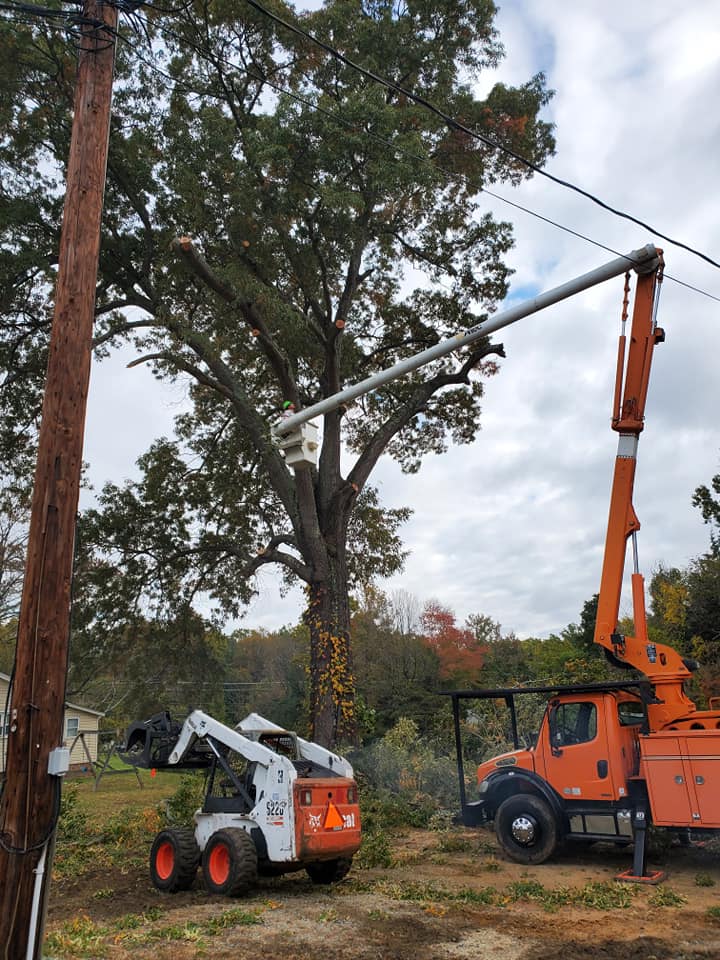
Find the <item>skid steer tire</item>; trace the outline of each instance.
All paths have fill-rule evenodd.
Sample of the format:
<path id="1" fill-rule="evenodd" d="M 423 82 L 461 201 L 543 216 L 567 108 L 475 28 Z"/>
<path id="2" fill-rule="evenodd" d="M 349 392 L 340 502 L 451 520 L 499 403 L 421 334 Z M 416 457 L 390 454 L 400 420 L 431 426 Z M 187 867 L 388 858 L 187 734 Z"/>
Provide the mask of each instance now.
<path id="1" fill-rule="evenodd" d="M 236 896 L 246 892 L 256 882 L 258 874 L 258 862 L 257 851 L 253 840 L 247 832 L 239 828 L 224 828 L 212 834 L 204 850 L 202 860 L 203 874 L 208 891 L 227 896 Z"/>
<path id="2" fill-rule="evenodd" d="M 336 883 L 343 879 L 349 871 L 352 863 L 352 858 L 338 858 L 333 860 L 311 862 L 307 864 L 305 869 L 313 883 L 325 885 Z"/>
<path id="3" fill-rule="evenodd" d="M 153 885 L 161 891 L 172 893 L 190 888 L 194 880 L 200 859 L 200 853 L 193 830 L 188 827 L 162 830 L 153 841 L 150 853 L 150 874 Z"/>
<path id="4" fill-rule="evenodd" d="M 508 798 L 500 805 L 495 816 L 495 833 L 500 846 L 510 859 L 521 864 L 539 864 L 544 862 L 556 851 L 560 837 L 560 831 L 556 817 L 546 801 L 539 797 L 527 794 L 519 794 Z"/>

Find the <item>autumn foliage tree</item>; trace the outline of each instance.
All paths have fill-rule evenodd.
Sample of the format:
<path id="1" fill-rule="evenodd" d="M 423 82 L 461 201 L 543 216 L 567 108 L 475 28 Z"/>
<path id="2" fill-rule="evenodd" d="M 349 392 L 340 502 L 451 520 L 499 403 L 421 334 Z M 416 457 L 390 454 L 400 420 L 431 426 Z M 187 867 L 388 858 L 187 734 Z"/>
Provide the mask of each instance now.
<path id="1" fill-rule="evenodd" d="M 704 699 L 720 696 L 720 474 L 713 476 L 709 485 L 702 484 L 694 491 L 692 502 L 701 512 L 704 522 L 710 526 L 710 550 L 693 559 L 685 568 L 660 566 L 654 573 L 650 584 L 651 610 L 649 621 L 651 634 L 656 633 L 659 639 L 678 649 L 683 655 L 699 662 L 699 668 L 694 677 L 695 688 Z"/>
<path id="2" fill-rule="evenodd" d="M 402 716 L 413 719 L 422 733 L 427 732 L 430 718 L 439 711 L 437 694 L 440 684 L 438 655 L 415 630 L 408 629 L 410 622 L 406 615 L 421 604 L 407 593 L 387 599 L 378 589 L 363 590 L 358 609 L 354 611 L 351 623 L 354 663 L 360 709 L 360 732 L 363 738 L 371 739 L 388 731 Z"/>
<path id="3" fill-rule="evenodd" d="M 455 613 L 435 600 L 430 600 L 425 605 L 421 617 L 422 631 L 425 642 L 437 654 L 439 661 L 441 678 L 459 683 L 477 682 L 484 661 L 487 645 L 469 626 L 461 627 L 457 625 Z"/>

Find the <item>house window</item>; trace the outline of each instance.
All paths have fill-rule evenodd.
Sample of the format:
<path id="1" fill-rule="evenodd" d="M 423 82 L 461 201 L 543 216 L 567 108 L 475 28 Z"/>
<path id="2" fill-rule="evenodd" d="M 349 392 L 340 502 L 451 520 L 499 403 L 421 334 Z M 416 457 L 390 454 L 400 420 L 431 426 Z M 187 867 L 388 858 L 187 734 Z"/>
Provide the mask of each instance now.
<path id="1" fill-rule="evenodd" d="M 0 736 L 7 737 L 9 732 L 9 724 L 8 715 L 0 712 Z"/>
<path id="2" fill-rule="evenodd" d="M 79 734 L 79 718 L 75 717 L 66 717 L 66 735 L 65 737 L 66 741 L 71 741 Z"/>

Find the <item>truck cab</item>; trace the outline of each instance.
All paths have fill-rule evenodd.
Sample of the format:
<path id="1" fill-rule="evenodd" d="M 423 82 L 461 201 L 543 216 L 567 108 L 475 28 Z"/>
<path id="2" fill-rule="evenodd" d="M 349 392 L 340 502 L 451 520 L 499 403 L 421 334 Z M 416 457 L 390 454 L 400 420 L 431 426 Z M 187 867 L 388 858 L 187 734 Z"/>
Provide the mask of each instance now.
<path id="1" fill-rule="evenodd" d="M 460 696 L 503 699 L 514 707 L 516 697 L 539 692 L 550 693 L 535 744 L 521 749 L 515 721 L 511 724 L 517 748 L 480 764 L 477 771 L 478 799 L 463 804 L 463 821 L 469 825 L 493 821 L 500 846 L 512 859 L 524 863 L 539 863 L 550 857 L 562 840 L 608 841 L 625 845 L 633 841 L 633 818 L 638 809 L 645 811 L 647 799 L 640 773 L 639 735 L 646 723 L 645 707 L 637 689 L 630 684 L 610 684 L 547 688 L 520 688 L 452 694 L 456 708 Z"/>
<path id="2" fill-rule="evenodd" d="M 621 800 L 628 796 L 628 779 L 638 774 L 639 758 L 637 733 L 645 719 L 641 701 L 627 692 L 611 690 L 592 693 L 558 695 L 549 702 L 540 732 L 535 753 L 538 771 L 564 800 L 600 801 Z"/>

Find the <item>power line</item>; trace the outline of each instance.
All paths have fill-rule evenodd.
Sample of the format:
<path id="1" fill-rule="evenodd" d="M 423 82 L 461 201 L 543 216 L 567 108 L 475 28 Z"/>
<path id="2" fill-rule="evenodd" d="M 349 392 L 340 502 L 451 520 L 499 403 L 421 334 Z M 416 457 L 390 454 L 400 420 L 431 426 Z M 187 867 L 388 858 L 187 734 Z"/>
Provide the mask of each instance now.
<path id="1" fill-rule="evenodd" d="M 494 148 L 509 154 L 542 175 L 585 195 L 610 211 L 633 221 L 671 243 L 699 256 L 716 266 L 720 265 L 695 249 L 673 240 L 639 220 L 614 210 L 581 189 L 554 177 L 513 151 L 458 123 L 429 103 L 390 81 L 381 78 L 350 60 L 328 45 L 266 10 L 254 0 L 246 0 L 253 6 L 292 31 L 308 38 L 350 66 L 390 89 L 396 90 L 421 105 L 429 108 L 452 127 L 460 129 Z M 492 191 L 463 174 L 452 174 L 430 159 L 413 153 L 370 131 L 365 131 L 365 136 L 391 149 L 396 153 L 431 167 L 447 178 L 458 177 L 478 191 L 562 231 L 617 256 L 624 255 L 615 249 L 589 236 Z M 248 74 L 277 92 L 345 127 L 356 132 L 355 127 L 345 118 L 274 82 L 260 74 L 254 74 L 246 67 Z M 65 20 L 75 26 L 83 24 L 83 18 L 76 14 L 60 12 L 23 3 L 0 2 L 0 10 L 22 11 L 51 19 Z M 136 48 L 134 52 L 147 67 L 176 86 L 191 90 L 191 86 L 172 76 L 153 63 L 140 56 Z M 719 303 L 720 297 L 667 273 L 664 278 Z M 168 38 L 187 45 L 202 55 L 202 48 L 161 25 L 158 31 Z M 140 5 L 131 0 L 115 0 L 114 5 L 127 14 L 133 12 Z M 185 11 L 189 5 L 162 8 L 153 3 L 153 9 L 163 12 L 176 13 Z M 219 61 L 237 69 L 237 65 L 224 57 L 217 57 Z"/>
<path id="2" fill-rule="evenodd" d="M 57 9 L 11 0 L 0 0 L 0 13 L 10 13 L 14 15 L 10 18 L 0 17 L 3 21 L 32 27 L 37 26 L 38 21 L 44 21 L 52 25 L 65 27 L 65 32 L 72 38 L 87 41 L 90 29 L 96 31 L 95 40 L 101 35 L 107 36 L 109 45 L 119 39 L 125 40 L 115 28 L 110 26 L 101 19 L 89 18 L 83 14 L 81 0 L 68 0 L 80 8 L 76 11 Z M 105 0 L 106 4 L 113 7 L 128 17 L 137 33 L 140 25 L 144 23 L 136 12 L 139 3 L 134 0 Z"/>
<path id="3" fill-rule="evenodd" d="M 256 0 L 245 0 L 249 5 L 278 24 L 313 43 L 347 66 L 376 83 L 405 97 L 435 115 L 451 128 L 457 130 L 490 147 L 506 154 L 533 171 L 559 185 L 578 193 L 612 214 L 634 223 L 649 231 L 662 239 L 699 257 L 714 266 L 720 268 L 720 263 L 694 248 L 670 237 L 632 215 L 613 207 L 596 196 L 571 182 L 555 176 L 510 148 L 498 143 L 491 138 L 476 131 L 450 116 L 430 101 L 358 64 L 333 47 L 302 28 L 285 20 L 263 6 Z"/>
<path id="4" fill-rule="evenodd" d="M 712 294 L 702 289 L 668 274 L 664 273 L 664 278 L 688 289 L 715 301 L 720 302 L 720 296 Z"/>
<path id="5" fill-rule="evenodd" d="M 458 177 L 474 189 L 564 232 L 617 256 L 624 256 L 621 252 L 591 237 L 492 191 L 463 174 L 452 174 L 431 159 L 411 152 L 367 129 L 364 135 L 382 145 L 389 148 L 395 153 L 424 164 L 435 170 L 449 180 L 453 177 Z M 265 84 L 276 92 L 326 117 L 335 123 L 355 132 L 355 125 L 339 114 L 329 110 L 295 92 L 288 89 L 259 74 L 254 74 L 251 69 L 246 68 L 247 75 Z M 720 297 L 679 279 L 665 272 L 664 278 L 720 303 Z M 171 76 L 151 62 L 139 57 L 146 66 L 177 86 L 192 90 L 191 86 Z M 172 31 L 162 27 L 159 32 L 170 39 L 186 44 L 202 55 L 203 51 L 196 45 Z M 237 65 L 224 57 L 217 57 L 220 62 L 237 69 Z"/>
<path id="6" fill-rule="evenodd" d="M 605 244 L 522 205 L 508 199 L 481 186 L 480 190 L 490 196 L 558 229 L 617 256 L 625 256 L 621 252 Z M 669 280 L 708 298 L 720 302 L 720 297 L 679 279 L 667 273 L 663 273 L 664 280 Z"/>

